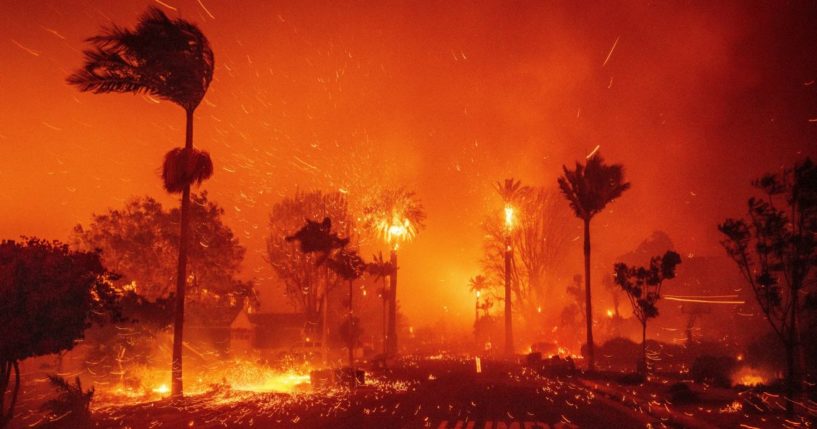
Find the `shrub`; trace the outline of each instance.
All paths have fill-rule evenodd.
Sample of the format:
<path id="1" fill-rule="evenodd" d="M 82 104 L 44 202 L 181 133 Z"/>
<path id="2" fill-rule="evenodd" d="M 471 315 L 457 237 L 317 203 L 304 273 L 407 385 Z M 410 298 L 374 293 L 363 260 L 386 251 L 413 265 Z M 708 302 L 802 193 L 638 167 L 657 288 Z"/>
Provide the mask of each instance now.
<path id="1" fill-rule="evenodd" d="M 731 377 L 737 365 L 737 361 L 732 356 L 721 356 L 703 355 L 696 358 L 693 363 L 690 370 L 690 376 L 697 382 L 702 383 L 709 383 L 716 386 L 727 388 L 731 387 Z"/>
<path id="2" fill-rule="evenodd" d="M 672 402 L 676 404 L 690 403 L 697 402 L 698 398 L 698 394 L 691 390 L 688 384 L 681 382 L 671 385 L 668 389 L 668 393 Z"/>
<path id="3" fill-rule="evenodd" d="M 44 426 L 52 428 L 79 428 L 91 426 L 91 416 L 90 405 L 94 392 L 93 388 L 83 391 L 79 377 L 76 377 L 75 384 L 71 384 L 64 378 L 57 375 L 48 375 L 48 379 L 57 392 L 57 397 L 46 402 L 42 407 L 49 411 L 52 420 L 45 424 Z"/>

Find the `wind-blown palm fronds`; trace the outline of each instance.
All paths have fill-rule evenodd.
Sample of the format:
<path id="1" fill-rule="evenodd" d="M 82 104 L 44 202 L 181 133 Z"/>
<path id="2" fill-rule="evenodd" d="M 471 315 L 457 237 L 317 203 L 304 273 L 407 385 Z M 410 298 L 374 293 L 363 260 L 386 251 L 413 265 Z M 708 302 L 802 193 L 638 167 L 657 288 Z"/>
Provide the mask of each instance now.
<path id="1" fill-rule="evenodd" d="M 575 170 L 571 170 L 564 166 L 564 176 L 558 179 L 559 187 L 569 202 L 577 217 L 588 220 L 604 209 L 606 205 L 622 195 L 624 191 L 630 189 L 630 184 L 624 181 L 624 173 L 623 166 L 619 164 L 607 165 L 599 153 L 588 159 L 585 165 L 576 162 Z"/>
<path id="2" fill-rule="evenodd" d="M 558 179 L 558 185 L 568 201 L 576 216 L 584 221 L 585 297 L 588 367 L 592 371 L 595 365 L 592 329 L 592 310 L 590 268 L 590 256 L 591 252 L 590 235 L 590 222 L 593 217 L 604 209 L 606 205 L 622 195 L 624 191 L 630 188 L 630 184 L 624 181 L 624 173 L 623 166 L 619 164 L 607 165 L 600 154 L 596 153 L 587 160 L 585 166 L 577 162 L 575 170 L 571 170 L 564 166 L 564 175 Z"/>
<path id="3" fill-rule="evenodd" d="M 166 190 L 172 193 L 179 193 L 183 191 L 186 186 L 190 186 L 194 183 L 198 185 L 213 175 L 213 164 L 208 152 L 199 150 L 194 148 L 187 149 L 183 148 L 175 148 L 166 154 L 163 165 L 162 171 L 163 183 Z"/>
<path id="4" fill-rule="evenodd" d="M 505 204 L 512 204 L 517 202 L 521 198 L 525 196 L 530 192 L 530 188 L 526 186 L 522 186 L 521 181 L 510 178 L 495 183 L 495 189 Z"/>
<path id="5" fill-rule="evenodd" d="M 214 55 L 207 39 L 195 25 L 181 19 L 170 19 L 159 8 L 151 7 L 140 18 L 136 28 L 132 30 L 116 26 L 103 29 L 102 34 L 87 39 L 93 48 L 84 51 L 85 66 L 68 77 L 68 83 L 79 87 L 81 91 L 99 93 L 124 92 L 145 93 L 176 103 L 186 110 L 194 110 L 202 100 L 213 77 Z"/>

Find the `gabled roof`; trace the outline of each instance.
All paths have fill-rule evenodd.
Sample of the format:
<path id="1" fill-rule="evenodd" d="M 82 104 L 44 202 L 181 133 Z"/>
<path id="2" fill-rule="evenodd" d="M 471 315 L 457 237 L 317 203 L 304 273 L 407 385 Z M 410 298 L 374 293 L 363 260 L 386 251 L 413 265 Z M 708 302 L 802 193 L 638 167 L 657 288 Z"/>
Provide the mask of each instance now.
<path id="1" fill-rule="evenodd" d="M 303 327 L 307 321 L 305 314 L 301 313 L 254 313 L 252 314 L 247 314 L 250 323 L 256 326 L 261 327 L 281 328 L 282 327 Z"/>
<path id="2" fill-rule="evenodd" d="M 254 324 L 252 323 L 246 310 L 242 310 L 244 311 L 240 311 L 233 321 L 230 326 L 231 329 L 240 329 L 251 330 L 254 328 Z"/>

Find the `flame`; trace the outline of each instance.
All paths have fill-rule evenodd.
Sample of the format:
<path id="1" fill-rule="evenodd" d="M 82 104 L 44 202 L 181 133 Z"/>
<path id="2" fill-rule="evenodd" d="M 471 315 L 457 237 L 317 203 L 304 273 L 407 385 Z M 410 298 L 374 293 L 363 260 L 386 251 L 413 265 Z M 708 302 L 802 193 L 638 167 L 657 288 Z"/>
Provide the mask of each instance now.
<path id="1" fill-rule="evenodd" d="M 400 242 L 409 241 L 416 235 L 416 230 L 409 220 L 394 213 L 390 221 L 386 219 L 381 220 L 377 223 L 377 227 L 386 243 L 393 245 L 395 251 L 398 247 Z"/>
<path id="2" fill-rule="evenodd" d="M 765 380 L 761 375 L 747 374 L 740 377 L 739 383 L 746 386 L 755 386 L 760 385 L 765 383 Z"/>
<path id="3" fill-rule="evenodd" d="M 307 391 L 310 385 L 309 368 L 294 368 L 278 370 L 243 359 L 232 359 L 216 362 L 206 368 L 185 368 L 185 395 L 198 395 L 224 388 L 237 392 L 248 392 L 267 393 L 271 392 L 288 393 L 297 393 Z M 127 378 L 133 380 L 118 383 L 108 388 L 100 386 L 98 405 L 108 403 L 136 402 L 153 401 L 167 397 L 170 393 L 170 372 L 165 368 L 141 366 L 132 366 L 126 370 Z"/>
<path id="4" fill-rule="evenodd" d="M 510 205 L 506 205 L 504 209 L 505 219 L 505 225 L 508 230 L 512 230 L 514 221 L 514 208 Z"/>
<path id="5" fill-rule="evenodd" d="M 157 387 L 151 390 L 155 393 L 157 393 L 161 395 L 165 395 L 171 392 L 167 384 L 162 384 Z"/>
<path id="6" fill-rule="evenodd" d="M 765 384 L 767 383 L 767 377 L 760 371 L 750 367 L 743 367 L 733 375 L 733 384 L 752 387 Z"/>
<path id="7" fill-rule="evenodd" d="M 607 309 L 606 314 L 608 318 L 613 318 L 614 314 L 614 311 L 611 309 Z"/>

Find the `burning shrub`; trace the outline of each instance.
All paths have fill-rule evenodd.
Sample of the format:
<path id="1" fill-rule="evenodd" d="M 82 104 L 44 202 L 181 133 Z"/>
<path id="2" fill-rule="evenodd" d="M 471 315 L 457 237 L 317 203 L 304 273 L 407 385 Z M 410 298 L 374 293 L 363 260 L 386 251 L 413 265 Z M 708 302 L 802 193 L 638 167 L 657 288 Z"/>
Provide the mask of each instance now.
<path id="1" fill-rule="evenodd" d="M 690 376 L 697 382 L 704 382 L 712 384 L 719 387 L 729 388 L 732 384 L 732 375 L 737 365 L 736 359 L 730 356 L 721 356 L 703 355 L 696 358 L 693 363 L 690 370 Z"/>
<path id="2" fill-rule="evenodd" d="M 762 387 L 766 385 L 771 377 L 767 376 L 764 372 L 749 366 L 744 366 L 733 373 L 732 379 L 735 386 L 743 386 L 752 388 L 757 387 Z"/>

